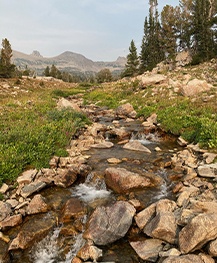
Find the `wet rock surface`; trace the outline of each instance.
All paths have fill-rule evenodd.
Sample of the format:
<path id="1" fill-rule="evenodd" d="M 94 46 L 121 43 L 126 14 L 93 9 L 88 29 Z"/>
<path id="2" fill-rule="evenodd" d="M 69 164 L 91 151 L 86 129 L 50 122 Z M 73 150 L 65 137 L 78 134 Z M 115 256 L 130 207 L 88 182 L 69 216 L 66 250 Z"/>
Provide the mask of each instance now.
<path id="1" fill-rule="evenodd" d="M 175 147 L 169 148 L 164 145 L 168 142 L 161 143 L 159 136 L 152 140 L 158 131 L 157 124 L 157 116 L 153 115 L 146 122 L 144 126 L 135 122 L 135 111 L 128 103 L 114 111 L 100 108 L 94 105 L 83 109 L 79 103 L 79 108 L 86 112 L 101 123 L 95 122 L 81 131 L 72 141 L 68 149 L 69 157 L 53 157 L 50 162 L 50 168 L 38 170 L 33 169 L 26 171 L 18 177 L 16 189 L 5 184 L 1 189 L 5 199 L 0 202 L 0 262 L 23 262 L 33 262 L 32 254 L 37 243 L 37 256 L 46 254 L 51 262 L 69 262 L 66 257 L 71 258 L 70 262 L 127 262 L 171 262 L 175 263 L 188 262 L 215 262 L 217 255 L 216 248 L 217 232 L 216 199 L 217 195 L 216 184 L 216 155 L 202 150 L 197 145 L 190 145 L 179 139 L 182 148 Z M 130 143 L 134 146 L 130 149 L 122 146 Z M 160 151 L 155 151 L 156 147 L 160 147 Z M 154 132 L 146 135 L 149 130 Z"/>

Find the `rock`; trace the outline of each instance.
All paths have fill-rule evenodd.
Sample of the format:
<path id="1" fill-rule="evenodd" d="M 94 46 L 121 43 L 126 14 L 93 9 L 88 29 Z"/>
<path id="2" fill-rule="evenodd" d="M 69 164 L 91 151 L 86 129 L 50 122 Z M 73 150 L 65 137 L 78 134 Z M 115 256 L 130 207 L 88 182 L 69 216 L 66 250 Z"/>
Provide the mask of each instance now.
<path id="1" fill-rule="evenodd" d="M 22 175 L 17 178 L 18 185 L 19 184 L 30 184 L 33 180 L 35 177 L 37 173 L 37 170 L 35 169 L 31 169 L 29 170 L 28 170 L 22 173 Z"/>
<path id="2" fill-rule="evenodd" d="M 162 263 L 204 263 L 204 262 L 201 258 L 201 257 L 197 255 L 189 254 L 190 255 L 176 256 L 172 256 L 164 260 Z"/>
<path id="3" fill-rule="evenodd" d="M 144 227 L 143 232 L 149 236 L 151 236 L 151 237 L 163 240 L 171 244 L 174 244 L 176 240 L 177 231 L 177 227 L 175 217 L 173 213 L 165 211 L 166 212 L 161 212 L 159 213 Z"/>
<path id="4" fill-rule="evenodd" d="M 47 217 L 46 220 L 42 220 L 39 218 L 33 218 L 27 221 L 26 222 L 22 227 L 16 238 L 12 241 L 9 247 L 9 250 L 26 249 L 30 247 L 34 244 L 34 242 L 41 240 L 52 228 L 55 222 L 53 218 Z"/>
<path id="5" fill-rule="evenodd" d="M 12 207 L 10 208 L 14 208 L 20 203 L 15 199 L 9 199 L 5 202 L 7 203 Z"/>
<path id="6" fill-rule="evenodd" d="M 126 104 L 119 106 L 116 110 L 116 114 L 117 116 L 122 118 L 123 117 L 135 118 L 137 114 L 134 109 L 132 105 L 130 103 L 126 103 Z"/>
<path id="7" fill-rule="evenodd" d="M 26 210 L 28 215 L 32 214 L 43 213 L 48 211 L 48 206 L 46 202 L 45 203 L 45 198 L 44 198 L 39 194 L 37 195 L 35 195 L 29 204 Z"/>
<path id="8" fill-rule="evenodd" d="M 120 140 L 122 140 L 129 137 L 130 136 L 130 132 L 128 131 L 123 127 L 119 128 L 113 128 L 111 131 L 112 134 L 116 135 L 119 139 Z"/>
<path id="9" fill-rule="evenodd" d="M 148 222 L 154 217 L 156 210 L 156 203 L 155 203 L 153 204 L 152 204 L 140 212 L 135 216 L 135 220 L 138 227 L 142 230 L 143 230 L 143 229 Z"/>
<path id="10" fill-rule="evenodd" d="M 133 217 L 136 211 L 132 205 L 127 202 L 123 201 L 118 201 L 111 205 L 107 206 L 97 207 L 90 217 L 89 221 L 87 225 L 87 229 L 83 235 L 85 239 L 91 239 L 97 245 L 106 245 L 115 241 L 125 236 L 131 225 Z"/>
<path id="11" fill-rule="evenodd" d="M 105 179 L 106 185 L 114 191 L 118 193 L 125 193 L 130 191 L 134 189 L 139 189 L 152 186 L 150 179 L 139 175 L 139 174 L 131 172 L 123 168 L 116 168 L 110 167 L 105 170 Z"/>
<path id="12" fill-rule="evenodd" d="M 194 96 L 200 93 L 205 91 L 209 91 L 213 86 L 212 85 L 208 83 L 204 80 L 193 79 L 188 82 L 187 85 L 183 85 L 180 90 L 181 93 L 185 96 L 189 97 Z"/>
<path id="13" fill-rule="evenodd" d="M 104 149 L 108 149 L 113 147 L 115 145 L 111 142 L 106 141 L 96 144 L 91 145 L 92 148 Z"/>
<path id="14" fill-rule="evenodd" d="M 207 164 L 209 164 L 213 162 L 217 156 L 217 154 L 211 153 L 205 153 L 204 152 L 203 157 L 205 160 Z"/>
<path id="15" fill-rule="evenodd" d="M 131 150 L 144 152 L 151 153 L 151 151 L 141 143 L 139 141 L 135 140 L 133 141 L 131 141 L 125 144 L 123 147 L 125 149 Z"/>
<path id="16" fill-rule="evenodd" d="M 204 214 L 201 214 L 195 217 L 180 231 L 179 236 L 179 244 L 181 252 L 185 254 L 191 252 L 192 252 L 201 248 L 209 241 L 214 239 L 217 238 L 217 214 L 215 213 L 208 213 Z"/>
<path id="17" fill-rule="evenodd" d="M 157 202 L 156 203 L 156 213 L 165 212 L 165 211 L 169 212 L 173 212 L 177 207 L 176 203 L 174 201 L 167 199 L 162 199 Z"/>
<path id="18" fill-rule="evenodd" d="M 97 261 L 101 256 L 102 258 L 102 250 L 98 248 L 95 246 L 86 244 L 85 246 L 84 246 L 78 251 L 77 256 L 83 260 L 86 261 L 89 259 L 91 259 L 95 262 L 97 262 Z"/>
<path id="19" fill-rule="evenodd" d="M 79 106 L 75 103 L 64 98 L 62 98 L 58 101 L 57 105 L 57 108 L 60 110 L 66 108 L 70 108 L 76 111 L 80 112 L 81 110 Z"/>
<path id="20" fill-rule="evenodd" d="M 187 146 L 188 142 L 181 137 L 179 137 L 177 141 L 177 142 L 179 145 L 185 147 L 183 146 Z"/>
<path id="21" fill-rule="evenodd" d="M 11 209 L 11 205 L 5 202 L 1 201 L 0 202 L 0 221 L 4 220 L 4 219 L 10 215 L 12 211 Z"/>
<path id="22" fill-rule="evenodd" d="M 4 219 L 4 220 L 0 222 L 0 229 L 3 230 L 3 231 L 15 226 L 16 226 L 22 223 L 22 215 L 19 214 L 17 215 L 10 216 Z"/>
<path id="23" fill-rule="evenodd" d="M 8 191 L 9 187 L 7 184 L 3 183 L 3 184 L 0 189 L 0 193 L 4 194 Z"/>
<path id="24" fill-rule="evenodd" d="M 31 183 L 27 185 L 26 185 L 22 188 L 21 193 L 22 197 L 26 198 L 27 197 L 31 195 L 36 192 L 40 191 L 41 190 L 45 187 L 46 187 L 46 183 L 42 182 L 34 182 L 32 183 Z"/>
<path id="25" fill-rule="evenodd" d="M 181 51 L 183 52 L 178 52 L 175 59 L 176 63 L 176 66 L 179 67 L 181 66 L 182 67 L 189 64 L 192 60 L 192 58 L 189 51 Z"/>
<path id="26" fill-rule="evenodd" d="M 204 263 L 215 263 L 215 260 L 210 256 L 203 253 L 199 253 L 200 258 L 201 258 Z"/>
<path id="27" fill-rule="evenodd" d="M 73 221 L 76 218 L 83 217 L 86 211 L 86 210 L 83 204 L 79 199 L 75 198 L 70 198 L 65 204 L 62 210 L 61 215 L 60 222 L 65 223 Z"/>
<path id="28" fill-rule="evenodd" d="M 197 213 L 215 213 L 217 210 L 217 205 L 216 201 L 210 202 L 203 201 L 199 201 L 192 199 L 194 200 L 191 200 L 190 208 L 192 212 Z"/>
<path id="29" fill-rule="evenodd" d="M 143 241 L 140 241 L 130 242 L 130 244 L 141 259 L 146 260 L 149 262 L 156 262 L 156 261 L 158 258 L 159 252 L 162 251 L 163 247 L 163 241 L 158 239 L 147 239 Z"/>
<path id="30" fill-rule="evenodd" d="M 181 254 L 181 252 L 175 248 L 172 248 L 166 251 L 161 251 L 159 254 L 160 257 L 167 257 L 176 256 L 180 256 Z"/>
<path id="31" fill-rule="evenodd" d="M 217 239 L 216 239 L 212 241 L 211 241 L 208 246 L 208 251 L 211 256 L 217 257 Z"/>
<path id="32" fill-rule="evenodd" d="M 213 163 L 215 164 L 208 164 L 199 166 L 197 170 L 199 175 L 199 176 L 206 177 L 212 177 L 210 178 L 215 177 L 216 179 L 217 175 L 217 163 Z"/>
<path id="33" fill-rule="evenodd" d="M 77 176 L 74 170 L 72 169 L 64 169 L 58 168 L 57 171 L 57 173 L 55 177 L 54 178 L 54 183 L 55 185 L 60 186 L 66 188 L 70 186 L 76 181 L 77 177 Z"/>
<path id="34" fill-rule="evenodd" d="M 143 75 L 141 78 L 141 85 L 145 87 L 151 85 L 159 84 L 164 83 L 167 81 L 167 77 L 165 75 L 159 74 L 154 74 L 147 76 L 148 75 Z"/>
<path id="35" fill-rule="evenodd" d="M 4 241 L 5 243 L 9 243 L 10 242 L 10 238 L 2 233 L 1 231 L 0 234 L 0 240 Z M 1 256 L 1 252 L 0 254 Z M 1 243 L 1 242 L 0 241 L 0 243 Z M 0 247 L 1 247 L 1 246 L 0 245 Z M 1 250 L 0 249 L 0 251 L 1 251 Z M 0 259 L 1 259 L 1 258 L 0 257 Z M 0 260 L 0 262 L 1 262 L 1 261 Z"/>
<path id="36" fill-rule="evenodd" d="M 111 164 L 118 164 L 122 162 L 122 160 L 115 158 L 111 158 L 107 159 L 107 162 Z"/>

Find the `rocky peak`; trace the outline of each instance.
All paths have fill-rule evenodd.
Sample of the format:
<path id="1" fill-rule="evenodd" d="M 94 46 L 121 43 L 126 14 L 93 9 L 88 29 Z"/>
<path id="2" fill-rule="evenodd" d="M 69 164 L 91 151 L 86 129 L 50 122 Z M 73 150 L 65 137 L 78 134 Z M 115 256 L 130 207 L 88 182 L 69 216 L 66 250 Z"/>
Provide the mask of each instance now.
<path id="1" fill-rule="evenodd" d="M 31 55 L 37 57 L 42 58 L 43 57 L 40 53 L 39 51 L 35 50 L 34 50 Z"/>

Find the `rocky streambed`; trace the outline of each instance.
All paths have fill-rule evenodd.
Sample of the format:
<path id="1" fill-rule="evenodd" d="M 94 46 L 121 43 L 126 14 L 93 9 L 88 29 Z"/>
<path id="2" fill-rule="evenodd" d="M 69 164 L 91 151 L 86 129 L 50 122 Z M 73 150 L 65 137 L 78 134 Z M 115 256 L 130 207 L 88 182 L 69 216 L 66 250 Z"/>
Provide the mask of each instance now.
<path id="1" fill-rule="evenodd" d="M 71 263 L 92 262 L 174 262 L 187 262 L 208 263 L 214 262 L 217 255 L 217 204 L 216 200 L 217 192 L 216 183 L 217 171 L 216 154 L 202 150 L 196 145 L 188 145 L 184 140 L 170 137 L 162 132 L 158 127 L 157 116 L 154 114 L 144 121 L 135 119 L 136 113 L 130 104 L 124 104 L 114 111 L 92 105 L 81 108 L 81 101 L 67 101 L 67 106 L 76 104 L 76 109 L 86 112 L 93 121 L 91 125 L 80 131 L 74 136 L 68 149 L 69 157 L 53 157 L 50 161 L 50 168 L 38 170 L 28 170 L 18 177 L 16 189 L 4 184 L 0 190 L 4 195 L 5 199 L 0 202 L 0 262 L 16 262 L 21 263 L 38 262 L 67 262 Z"/>

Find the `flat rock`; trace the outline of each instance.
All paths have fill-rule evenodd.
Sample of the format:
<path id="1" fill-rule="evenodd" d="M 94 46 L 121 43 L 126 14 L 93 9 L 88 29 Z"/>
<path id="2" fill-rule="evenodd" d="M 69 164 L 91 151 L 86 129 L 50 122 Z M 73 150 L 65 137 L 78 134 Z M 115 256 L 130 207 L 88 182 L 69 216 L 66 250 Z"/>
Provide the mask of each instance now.
<path id="1" fill-rule="evenodd" d="M 36 182 L 38 181 L 34 182 L 24 186 L 21 191 L 21 195 L 25 198 L 31 195 L 36 192 L 40 191 L 41 190 L 45 187 L 46 187 L 46 183 L 42 182 Z"/>
<path id="2" fill-rule="evenodd" d="M 44 198 L 39 194 L 37 195 L 35 195 L 29 204 L 26 210 L 28 215 L 32 214 L 43 213 L 48 211 L 48 206 L 46 202 L 45 203 L 45 198 Z"/>
<path id="3" fill-rule="evenodd" d="M 132 223 L 133 217 L 136 211 L 132 205 L 127 202 L 123 201 L 118 201 L 112 205 L 106 206 L 97 207 L 90 217 L 89 221 L 87 225 L 87 229 L 84 233 L 84 238 L 93 240 L 96 245 L 106 245 L 112 243 L 121 238 L 125 236 L 130 227 Z"/>
<path id="4" fill-rule="evenodd" d="M 217 177 L 217 163 L 213 163 L 215 164 L 208 164 L 200 166 L 199 166 L 197 170 L 199 175 L 203 177 Z"/>
<path id="5" fill-rule="evenodd" d="M 16 215 L 10 216 L 4 219 L 4 220 L 0 222 L 0 229 L 4 231 L 5 230 L 18 225 L 22 223 L 22 216 L 23 215 L 20 214 Z"/>
<path id="6" fill-rule="evenodd" d="M 37 173 L 37 170 L 35 169 L 29 169 L 31 170 L 24 171 L 21 176 L 20 175 L 17 179 L 18 184 L 30 184 L 33 180 Z"/>
<path id="7" fill-rule="evenodd" d="M 176 256 L 171 256 L 164 260 L 162 263 L 204 263 L 204 262 L 201 258 L 201 257 L 197 255 L 189 254 L 190 255 Z"/>
<path id="8" fill-rule="evenodd" d="M 140 142 L 136 140 L 132 141 L 131 141 L 125 144 L 123 147 L 125 149 L 136 151 L 151 153 L 151 151 Z"/>
<path id="9" fill-rule="evenodd" d="M 115 145 L 111 142 L 104 141 L 104 142 L 98 144 L 94 144 L 91 146 L 92 148 L 103 149 L 108 149 L 113 147 Z"/>

